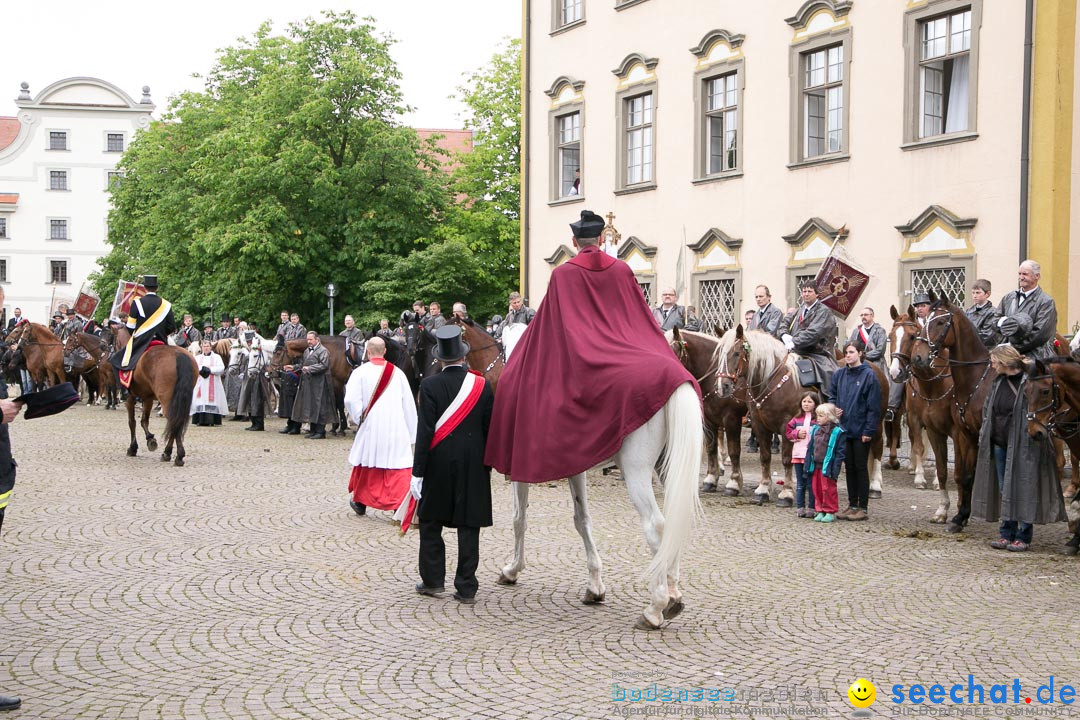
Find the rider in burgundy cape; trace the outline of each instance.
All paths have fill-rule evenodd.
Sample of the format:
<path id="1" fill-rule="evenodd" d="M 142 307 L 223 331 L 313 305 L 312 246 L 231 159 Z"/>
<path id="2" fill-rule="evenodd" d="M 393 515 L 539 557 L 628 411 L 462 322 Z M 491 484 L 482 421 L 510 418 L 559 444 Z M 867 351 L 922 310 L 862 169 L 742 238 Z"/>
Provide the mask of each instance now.
<path id="1" fill-rule="evenodd" d="M 568 477 L 585 471 L 615 454 L 626 437 L 660 410 L 679 384 L 696 382 L 676 358 L 647 305 L 630 267 L 589 243 L 574 258 L 553 270 L 547 293 L 499 379 L 484 462 L 516 481 L 534 483 Z M 572 227 L 575 240 L 597 238 L 604 226 L 603 218 L 586 210 Z"/>

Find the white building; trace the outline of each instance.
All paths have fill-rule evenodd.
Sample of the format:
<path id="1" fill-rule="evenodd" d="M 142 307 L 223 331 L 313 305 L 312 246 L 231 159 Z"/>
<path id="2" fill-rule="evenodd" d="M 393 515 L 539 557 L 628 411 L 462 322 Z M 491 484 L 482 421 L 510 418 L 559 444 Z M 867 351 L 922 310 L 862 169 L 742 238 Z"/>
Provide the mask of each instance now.
<path id="1" fill-rule="evenodd" d="M 96 260 L 107 254 L 107 215 L 110 208 L 109 186 L 120 179 L 116 164 L 138 130 L 149 126 L 154 108 L 146 86 L 138 103 L 116 86 L 97 78 L 75 77 L 52 83 L 33 98 L 25 82 L 16 101 L 17 117 L 0 117 L 0 280 L 6 292 L 5 309 L 8 318 L 14 307 L 21 307 L 25 316 L 36 322 L 45 322 L 52 305 L 73 300 L 89 274 L 97 268 Z"/>

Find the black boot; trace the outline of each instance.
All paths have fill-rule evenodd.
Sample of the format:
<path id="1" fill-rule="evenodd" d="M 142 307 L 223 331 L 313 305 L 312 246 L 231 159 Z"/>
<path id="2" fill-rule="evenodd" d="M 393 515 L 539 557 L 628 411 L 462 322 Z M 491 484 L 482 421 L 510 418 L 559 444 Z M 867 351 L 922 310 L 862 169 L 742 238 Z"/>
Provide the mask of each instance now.
<path id="1" fill-rule="evenodd" d="M 366 512 L 366 506 L 353 500 L 350 500 L 349 504 L 355 513 L 360 516 L 364 516 Z"/>
<path id="2" fill-rule="evenodd" d="M 228 420 L 234 422 L 240 422 L 248 420 L 247 416 L 242 416 L 238 414 L 234 414 L 234 416 Z"/>
<path id="3" fill-rule="evenodd" d="M 254 417 L 254 415 L 251 419 L 252 423 L 249 427 L 245 428 L 245 430 L 256 431 L 264 431 L 264 417 Z"/>
<path id="4" fill-rule="evenodd" d="M 317 425 L 312 423 L 312 432 L 308 435 L 308 439 L 325 439 L 326 437 L 325 424 Z"/>
<path id="5" fill-rule="evenodd" d="M 19 697 L 16 696 L 0 695 L 0 711 L 5 711 L 18 709 L 21 705 L 21 701 Z"/>

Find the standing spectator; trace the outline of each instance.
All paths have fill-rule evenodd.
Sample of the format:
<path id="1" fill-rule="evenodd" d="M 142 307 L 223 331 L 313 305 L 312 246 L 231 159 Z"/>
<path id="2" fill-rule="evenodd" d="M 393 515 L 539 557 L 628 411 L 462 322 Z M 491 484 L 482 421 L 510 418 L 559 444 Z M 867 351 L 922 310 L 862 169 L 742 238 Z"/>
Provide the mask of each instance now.
<path id="1" fill-rule="evenodd" d="M 683 329 L 685 325 L 685 313 L 683 308 L 676 303 L 676 294 L 674 288 L 668 287 L 661 290 L 661 304 L 653 308 L 653 315 L 660 327 L 661 331 L 666 332 L 675 328 Z"/>
<path id="2" fill-rule="evenodd" d="M 203 339 L 200 343 L 201 353 L 195 356 L 198 367 L 199 379 L 195 385 L 191 407 L 192 423 L 198 426 L 209 426 L 220 425 L 222 416 L 228 412 L 226 394 L 222 380 L 225 370 L 224 363 L 219 355 L 212 350 L 212 345 L 210 339 Z"/>
<path id="3" fill-rule="evenodd" d="M 974 304 L 965 310 L 965 313 L 974 326 L 979 337 L 988 351 L 1000 344 L 1002 339 L 997 327 L 997 311 L 990 299 L 991 287 L 990 281 L 985 279 L 977 279 L 972 286 L 972 299 Z"/>
<path id="4" fill-rule="evenodd" d="M 306 422 L 310 424 L 307 439 L 326 439 L 326 424 L 336 422 L 335 402 L 329 373 L 331 357 L 315 331 L 308 331 L 307 336 L 308 349 L 304 353 L 302 364 L 299 368 L 300 376 L 300 383 L 291 417 L 292 422 L 301 424 Z M 292 371 L 295 366 L 285 365 L 284 370 Z"/>
<path id="5" fill-rule="evenodd" d="M 264 431 L 265 416 L 271 413 L 269 381 L 265 374 L 266 359 L 264 355 L 262 345 L 263 340 L 255 331 L 248 331 L 248 340 L 249 346 L 244 378 L 240 393 L 237 410 L 237 416 L 250 418 L 252 424 L 244 430 L 255 431 Z"/>
<path id="6" fill-rule="evenodd" d="M 411 389 L 404 373 L 385 359 L 386 343 L 382 337 L 372 337 L 366 344 L 368 362 L 353 370 L 345 389 L 345 409 L 358 427 L 348 459 L 353 466 L 348 487 L 352 495 L 350 506 L 358 515 L 364 515 L 367 507 L 392 511 L 397 509 L 409 492 L 413 459 L 412 445 L 416 440 L 417 412 Z"/>
<path id="7" fill-rule="evenodd" d="M 13 309 L 13 317 L 8 320 L 7 327 L 7 333 L 14 329 L 15 326 L 18 325 L 22 318 L 22 313 L 21 308 L 17 307 Z"/>
<path id="8" fill-rule="evenodd" d="M 744 328 L 748 328 L 753 321 L 755 314 L 755 310 L 747 310 L 744 314 L 744 323 L 743 321 Z"/>
<path id="9" fill-rule="evenodd" d="M 1027 431 L 1025 389 L 1032 362 L 1021 355 L 1016 347 L 1001 344 L 990 352 L 991 363 L 997 373 L 984 405 L 971 507 L 972 515 L 994 521 L 1000 517 L 999 538 L 990 543 L 992 548 L 1019 552 L 1028 551 L 1033 538 L 1033 525 L 1066 520 L 1052 442 L 1046 437 L 1032 438 Z"/>
<path id="10" fill-rule="evenodd" d="M 294 372 L 290 369 L 283 369 L 281 376 L 281 383 L 277 413 L 279 417 L 287 419 L 286 427 L 279 431 L 282 434 L 300 434 L 301 424 L 292 419 L 294 404 L 298 392 L 300 376 L 298 371 Z M 294 313 L 290 315 L 282 311 L 283 321 L 277 331 L 276 338 L 279 346 L 290 340 L 302 339 L 307 337 L 307 331 L 301 323 L 298 314 Z"/>
<path id="11" fill-rule="evenodd" d="M 247 418 L 239 414 L 239 400 L 246 374 L 248 363 L 248 356 L 249 350 L 241 339 L 232 339 L 228 365 L 224 377 L 224 383 L 228 410 L 234 414 L 229 421 L 243 421 Z"/>
<path id="12" fill-rule="evenodd" d="M 771 300 L 771 293 L 768 287 L 764 285 L 757 285 L 754 292 L 754 297 L 758 310 L 752 312 L 752 318 L 746 324 L 747 330 L 759 330 L 775 336 L 782 320 L 784 315 L 781 309 L 773 304 Z"/>
<path id="13" fill-rule="evenodd" d="M 838 370 L 834 375 L 831 396 L 837 408 L 841 426 L 845 432 L 845 463 L 849 508 L 836 516 L 840 519 L 860 521 L 868 519 L 869 479 L 868 465 L 871 443 L 876 436 L 881 418 L 881 387 L 873 369 L 863 362 L 863 347 L 860 341 L 845 343 L 844 350 L 845 367 Z"/>
<path id="14" fill-rule="evenodd" d="M 837 323 L 830 310 L 819 301 L 816 286 L 812 278 L 800 283 L 800 291 L 803 304 L 783 319 L 781 326 L 781 338 L 788 350 L 797 352 L 801 357 L 811 360 L 824 396 L 829 401 L 833 375 L 837 367 L 834 355 L 837 333 Z"/>
<path id="15" fill-rule="evenodd" d="M 1014 293 L 1008 293 L 1000 300 L 997 312 L 999 317 L 996 324 L 1005 339 L 1023 355 L 1031 359 L 1045 359 L 1057 355 L 1054 346 L 1057 321 L 1056 303 L 1038 285 L 1041 275 L 1041 266 L 1036 261 L 1029 259 L 1021 263 L 1018 270 L 1018 290 Z"/>
<path id="16" fill-rule="evenodd" d="M 490 469 L 483 461 L 495 395 L 482 376 L 465 370 L 465 358 L 470 349 L 458 327 L 446 327 L 436 332 L 435 358 L 443 363 L 441 372 L 423 380 L 421 386 L 411 492 L 417 499 L 420 537 L 419 566 L 421 582 L 416 585 L 417 593 L 430 596 L 443 592 L 445 575 L 445 547 L 442 535 L 443 527 L 456 527 L 458 538 L 458 563 L 455 575 L 455 599 L 465 604 L 474 604 L 478 585 L 475 575 L 479 560 L 479 528 L 492 526 Z M 451 404 L 460 404 L 460 409 L 444 420 L 444 415 Z M 480 393 L 471 392 L 479 384 Z"/>
<path id="17" fill-rule="evenodd" d="M 193 327 L 193 319 L 191 314 L 184 314 L 182 322 L 182 326 L 176 334 L 175 339 L 176 345 L 180 347 L 187 348 L 193 346 L 198 346 L 201 340 L 201 335 L 197 328 Z"/>
<path id="18" fill-rule="evenodd" d="M 837 479 L 845 454 L 844 432 L 839 425 L 836 406 L 827 403 L 818 406 L 815 412 L 817 423 L 811 428 L 804 462 L 804 473 L 810 473 L 812 480 L 812 491 L 817 511 L 813 521 L 829 523 L 833 522 L 838 508 Z"/>
<path id="19" fill-rule="evenodd" d="M 801 518 L 815 518 L 815 503 L 811 480 L 805 473 L 805 460 L 810 431 L 815 421 L 815 410 L 817 406 L 817 394 L 811 390 L 803 393 L 800 403 L 802 413 L 792 418 L 786 426 L 785 435 L 793 444 L 791 461 L 795 469 L 796 479 L 796 500 L 797 516 Z"/>
<path id="20" fill-rule="evenodd" d="M 0 374 L 0 528 L 2 528 L 6 507 L 10 499 L 16 479 L 16 464 L 13 458 L 8 427 L 17 417 L 24 405 L 8 399 L 7 388 L 2 372 Z M 13 710 L 18 709 L 21 705 L 20 697 L 0 694 L 0 711 Z M 4 292 L 0 286 L 0 305 L 2 305 Z"/>

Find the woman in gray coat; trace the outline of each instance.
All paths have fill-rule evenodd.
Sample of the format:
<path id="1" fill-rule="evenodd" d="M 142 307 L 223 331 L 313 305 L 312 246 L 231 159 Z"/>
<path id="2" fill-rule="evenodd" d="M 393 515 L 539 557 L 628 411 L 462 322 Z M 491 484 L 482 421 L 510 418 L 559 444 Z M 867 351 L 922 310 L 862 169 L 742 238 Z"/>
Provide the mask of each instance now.
<path id="1" fill-rule="evenodd" d="M 1011 345 L 999 345 L 990 352 L 991 363 L 997 374 L 984 405 L 972 502 L 972 514 L 990 521 L 1001 519 L 998 538 L 990 543 L 991 547 L 1016 552 L 1028 551 L 1032 539 L 1033 525 L 1066 520 L 1053 447 L 1049 439 L 1034 439 L 1027 433 L 1025 388 L 1031 364 Z"/>

